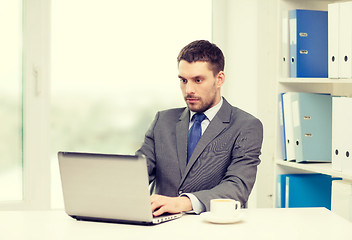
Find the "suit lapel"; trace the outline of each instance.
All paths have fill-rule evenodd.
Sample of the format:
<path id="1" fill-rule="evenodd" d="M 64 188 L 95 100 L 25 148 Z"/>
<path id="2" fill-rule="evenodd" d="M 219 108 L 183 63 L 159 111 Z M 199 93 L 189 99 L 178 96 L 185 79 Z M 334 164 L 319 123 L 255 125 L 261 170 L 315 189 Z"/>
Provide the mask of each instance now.
<path id="1" fill-rule="evenodd" d="M 187 160 L 187 142 L 188 136 L 189 116 L 189 111 L 187 107 L 184 112 L 182 114 L 179 119 L 179 121 L 176 126 L 176 143 L 179 165 L 181 173 L 181 176 L 183 176 L 186 168 Z"/>
<path id="2" fill-rule="evenodd" d="M 185 171 L 181 171 L 182 175 L 182 177 L 181 184 L 182 184 L 191 168 L 197 160 L 200 155 L 204 150 L 209 143 L 213 141 L 216 137 L 224 131 L 228 125 L 230 121 L 231 113 L 231 106 L 224 98 L 223 104 L 219 111 L 212 120 L 204 133 L 198 143 L 188 163 L 185 168 Z M 185 145 L 185 153 L 187 153 L 187 145 Z M 187 158 L 187 154 L 185 154 L 185 158 Z M 186 140 L 187 138 L 187 133 L 186 135 Z"/>

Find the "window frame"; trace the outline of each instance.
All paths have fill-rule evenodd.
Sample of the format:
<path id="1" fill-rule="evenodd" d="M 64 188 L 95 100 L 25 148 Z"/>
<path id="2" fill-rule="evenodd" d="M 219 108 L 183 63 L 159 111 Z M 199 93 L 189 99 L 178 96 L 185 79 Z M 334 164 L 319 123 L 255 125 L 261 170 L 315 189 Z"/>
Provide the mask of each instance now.
<path id="1" fill-rule="evenodd" d="M 49 86 L 50 82 L 49 76 L 50 66 L 50 1 L 44 0 L 23 0 L 22 6 L 23 16 L 23 38 L 22 42 L 23 50 L 22 84 L 23 92 L 23 171 L 23 201 L 14 201 L 0 202 L 0 210 L 45 210 L 50 209 L 50 160 L 49 156 L 50 148 L 49 124 L 50 90 Z"/>

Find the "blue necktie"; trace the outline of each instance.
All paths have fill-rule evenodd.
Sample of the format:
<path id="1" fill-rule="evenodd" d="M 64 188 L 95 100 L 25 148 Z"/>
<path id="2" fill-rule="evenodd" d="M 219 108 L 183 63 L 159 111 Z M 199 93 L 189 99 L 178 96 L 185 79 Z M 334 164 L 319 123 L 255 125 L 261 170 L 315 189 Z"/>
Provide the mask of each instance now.
<path id="1" fill-rule="evenodd" d="M 193 116 L 194 118 L 194 122 L 188 134 L 188 140 L 187 159 L 187 164 L 202 134 L 201 123 L 206 117 L 204 114 L 205 113 L 197 113 Z"/>

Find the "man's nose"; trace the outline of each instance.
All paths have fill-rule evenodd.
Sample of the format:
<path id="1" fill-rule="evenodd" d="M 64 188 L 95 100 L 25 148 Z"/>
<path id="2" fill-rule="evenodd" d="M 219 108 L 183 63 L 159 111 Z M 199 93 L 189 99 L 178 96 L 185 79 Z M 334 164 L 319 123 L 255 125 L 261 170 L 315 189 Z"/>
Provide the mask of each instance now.
<path id="1" fill-rule="evenodd" d="M 187 94 L 191 94 L 195 93 L 195 87 L 193 83 L 189 81 L 186 85 L 186 92 Z"/>

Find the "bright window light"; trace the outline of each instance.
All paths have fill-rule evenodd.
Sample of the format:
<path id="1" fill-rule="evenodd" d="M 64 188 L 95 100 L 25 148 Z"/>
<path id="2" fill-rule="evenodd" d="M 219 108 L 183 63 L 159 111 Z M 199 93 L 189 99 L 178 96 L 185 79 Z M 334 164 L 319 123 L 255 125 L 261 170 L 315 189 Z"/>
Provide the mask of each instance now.
<path id="1" fill-rule="evenodd" d="M 176 58 L 181 48 L 193 40 L 202 39 L 211 40 L 211 0 L 134 0 L 130 1 L 104 0 L 53 0 L 52 4 L 51 87 L 52 181 L 52 208 L 59 208 L 63 207 L 57 160 L 57 151 L 73 151 L 132 154 L 141 146 L 145 133 L 157 111 L 168 108 L 185 106 L 179 86 Z"/>
<path id="2" fill-rule="evenodd" d="M 22 1 L 18 0 L 0 0 L 0 30 L 1 28 L 0 55 L 0 117 L 1 121 L 0 128 L 0 187 L 1 191 L 0 196 L 0 201 L 15 201 L 22 200 L 22 165 L 22 75 Z"/>

